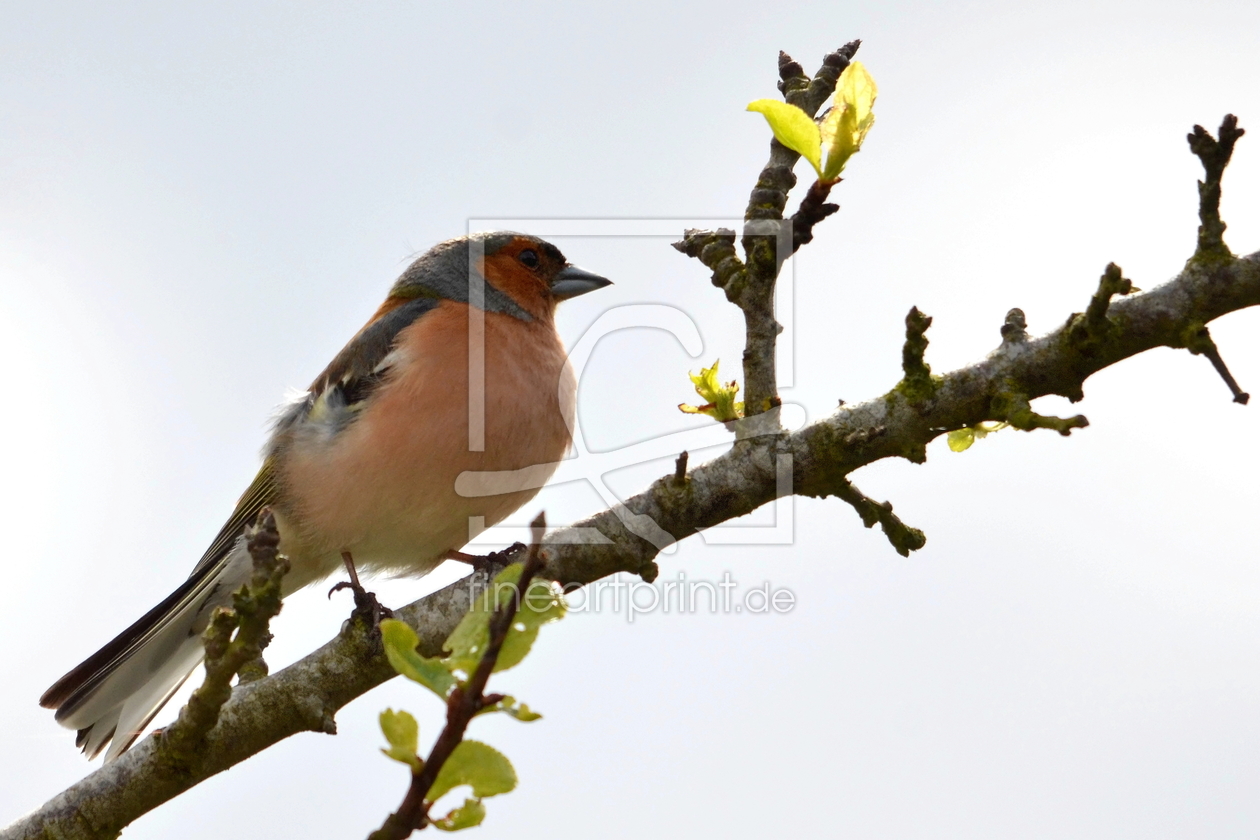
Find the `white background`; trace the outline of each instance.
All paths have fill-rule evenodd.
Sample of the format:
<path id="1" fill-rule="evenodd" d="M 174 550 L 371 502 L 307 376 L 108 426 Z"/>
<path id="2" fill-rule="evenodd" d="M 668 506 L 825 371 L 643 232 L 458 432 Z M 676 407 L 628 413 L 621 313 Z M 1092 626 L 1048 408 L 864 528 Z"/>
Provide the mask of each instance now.
<path id="1" fill-rule="evenodd" d="M 0 10 L 0 348 L 6 363 L 0 512 L 6 559 L 0 596 L 0 823 L 33 808 L 90 769 L 36 699 L 47 685 L 158 601 L 186 575 L 255 471 L 269 416 L 288 388 L 305 386 L 370 313 L 411 256 L 482 217 L 701 218 L 739 215 L 766 154 L 769 130 L 745 103 L 776 94 L 776 50 L 785 48 L 813 71 L 825 52 L 856 36 L 880 90 L 875 129 L 834 195 L 843 204 L 793 266 L 794 385 L 783 394 L 815 416 L 886 391 L 898 378 L 904 314 L 913 303 L 934 317 L 928 359 L 939 373 L 979 359 L 996 345 L 1004 312 L 1019 305 L 1038 334 L 1083 308 L 1108 260 L 1146 289 L 1175 274 L 1194 247 L 1198 166 L 1183 137 L 1232 110 L 1249 129 L 1225 178 L 1226 240 L 1241 254 L 1260 243 L 1260 8 L 1253 3 L 814 3 L 439 5 L 391 1 L 369 4 L 6 3 Z M 934 442 L 926 465 L 879 463 L 854 480 L 928 534 L 927 548 L 904 560 L 839 501 L 797 500 L 793 545 L 717 548 L 693 539 L 662 563 L 663 573 L 791 588 L 799 604 L 789 616 L 579 614 L 545 631 L 533 657 L 495 682 L 545 712 L 544 721 L 478 720 L 472 732 L 510 755 L 522 780 L 517 792 L 491 801 L 479 836 L 961 838 L 1255 837 L 1260 831 L 1260 575 L 1256 560 L 1257 410 L 1236 405 L 1205 359 L 1163 349 L 1092 378 L 1081 406 L 1046 400 L 1042 411 L 1084 411 L 1092 426 L 1069 437 L 1004 431 L 959 455 Z M 571 260 L 615 279 L 616 286 L 565 305 L 560 330 L 572 342 L 609 306 L 670 303 L 694 317 L 706 343 L 698 359 L 661 331 L 623 331 L 601 342 L 582 378 L 580 417 L 591 448 L 606 451 L 703 423 L 673 408 L 692 397 L 685 374 L 720 356 L 734 375 L 741 348 L 739 318 L 699 267 L 656 238 L 558 238 Z M 139 820 L 127 837 L 364 837 L 402 798 L 407 771 L 379 755 L 375 716 L 388 705 L 417 712 L 426 742 L 441 724 L 436 700 L 397 680 L 342 710 L 339 736 L 299 735 Z M 317 590 L 291 598 L 277 623 L 272 665 L 293 660 L 335 634 L 350 604 Z M 1242 386 L 1260 393 L 1259 313 L 1241 312 L 1213 324 L 1213 334 Z M 556 522 L 601 508 L 592 490 L 574 484 L 538 497 Z M 386 602 L 408 602 L 459 571 L 442 570 L 426 581 L 381 582 Z M 629 494 L 672 466 L 659 460 L 608 477 Z"/>

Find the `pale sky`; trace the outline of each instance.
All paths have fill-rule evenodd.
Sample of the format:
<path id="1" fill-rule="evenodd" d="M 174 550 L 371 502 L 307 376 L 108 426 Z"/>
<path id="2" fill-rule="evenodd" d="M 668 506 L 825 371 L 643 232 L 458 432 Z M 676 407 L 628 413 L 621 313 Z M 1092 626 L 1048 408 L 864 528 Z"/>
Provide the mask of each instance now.
<path id="1" fill-rule="evenodd" d="M 706 427 L 674 407 L 693 398 L 686 375 L 718 357 L 734 376 L 742 347 L 739 317 L 699 267 L 667 246 L 683 227 L 739 216 L 767 152 L 768 128 L 746 103 L 776 94 L 776 51 L 784 48 L 812 71 L 826 52 L 855 37 L 880 90 L 876 125 L 833 196 L 843 206 L 789 268 L 783 295 L 785 400 L 804 418 L 883 393 L 898 381 L 904 315 L 912 304 L 935 317 L 927 359 L 939 373 L 976 361 L 996 346 L 1004 312 L 1019 305 L 1038 334 L 1084 308 L 1109 260 L 1145 289 L 1174 275 L 1194 248 L 1199 168 L 1184 135 L 1233 111 L 1248 130 L 1225 179 L 1226 240 L 1238 254 L 1260 249 L 1260 7 L 1253 3 L 972 3 L 436 4 L 394 3 L 6 3 L 0 11 L 0 347 L 10 362 L 2 512 L 9 560 L 0 599 L 0 712 L 0 825 L 35 807 L 92 769 L 36 699 L 49 684 L 165 596 L 186 576 L 254 473 L 272 410 L 316 374 L 370 314 L 412 255 L 494 219 L 554 237 L 570 259 L 617 284 L 563 306 L 560 331 L 575 346 L 589 327 L 578 407 L 587 454 L 567 467 L 570 478 L 605 474 L 603 491 L 579 480 L 546 491 L 516 517 L 572 521 L 673 468 L 665 435 Z M 903 560 L 843 502 L 805 499 L 749 517 L 756 530 L 688 541 L 661 562 L 662 576 L 791 590 L 797 606 L 785 615 L 582 612 L 544 630 L 530 660 L 490 683 L 545 713 L 538 723 L 478 719 L 469 734 L 506 752 L 521 778 L 517 791 L 489 800 L 481 837 L 1189 838 L 1260 835 L 1260 570 L 1257 559 L 1257 406 L 1238 407 L 1204 358 L 1165 349 L 1119 365 L 1086 382 L 1084 403 L 1042 400 L 1041 411 L 1086 413 L 1092 425 L 1070 437 L 1004 431 L 957 455 L 936 441 L 925 465 L 883 462 L 854 474 L 855 483 L 928 534 L 927 548 Z M 425 750 L 441 726 L 441 706 L 419 687 L 396 679 L 341 711 L 338 736 L 300 734 L 138 820 L 126 837 L 364 837 L 402 800 L 407 770 L 381 756 L 376 717 L 387 706 L 416 713 Z M 335 634 L 351 603 L 315 588 L 292 597 L 274 626 L 273 668 L 295 660 Z M 1242 388 L 1260 393 L 1260 312 L 1238 312 L 1211 329 Z M 426 580 L 377 582 L 386 603 L 404 604 L 458 575 L 445 567 Z"/>

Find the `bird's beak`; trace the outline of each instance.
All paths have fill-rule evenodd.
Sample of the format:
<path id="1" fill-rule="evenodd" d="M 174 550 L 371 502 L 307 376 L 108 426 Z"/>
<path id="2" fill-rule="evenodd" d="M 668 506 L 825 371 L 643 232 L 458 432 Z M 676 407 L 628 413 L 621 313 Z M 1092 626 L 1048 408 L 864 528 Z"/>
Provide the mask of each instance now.
<path id="1" fill-rule="evenodd" d="M 555 276 L 550 287 L 552 295 L 559 300 L 565 300 L 611 285 L 611 281 L 603 277 L 584 270 L 575 266 L 567 265 Z"/>

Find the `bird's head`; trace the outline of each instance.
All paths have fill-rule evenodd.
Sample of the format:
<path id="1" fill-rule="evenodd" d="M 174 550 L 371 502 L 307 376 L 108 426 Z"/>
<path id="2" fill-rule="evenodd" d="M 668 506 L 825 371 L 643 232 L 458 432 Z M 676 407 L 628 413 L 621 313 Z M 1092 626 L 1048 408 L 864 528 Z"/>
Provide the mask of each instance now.
<path id="1" fill-rule="evenodd" d="M 549 321 L 558 302 L 610 285 L 611 281 L 569 264 L 557 247 L 537 237 L 513 232 L 491 232 L 474 234 L 440 243 L 413 262 L 391 289 L 390 298 L 437 297 L 475 305 L 487 311 L 503 313 L 527 321 L 538 319 Z"/>

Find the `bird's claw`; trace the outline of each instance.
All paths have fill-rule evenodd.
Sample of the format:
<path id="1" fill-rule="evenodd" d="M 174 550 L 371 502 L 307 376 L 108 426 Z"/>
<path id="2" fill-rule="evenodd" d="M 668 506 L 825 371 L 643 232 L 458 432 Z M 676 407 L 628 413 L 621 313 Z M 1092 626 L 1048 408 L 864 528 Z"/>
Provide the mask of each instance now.
<path id="1" fill-rule="evenodd" d="M 499 551 L 491 552 L 485 555 L 474 555 L 456 551 L 449 551 L 444 555 L 444 559 L 456 560 L 470 565 L 476 573 L 494 574 L 517 559 L 517 556 L 524 552 L 527 548 L 523 543 L 517 542 L 507 548 Z"/>
<path id="2" fill-rule="evenodd" d="M 362 585 L 352 581 L 341 581 L 332 586 L 328 593 L 329 599 L 336 592 L 346 589 L 353 591 L 355 607 L 352 613 L 352 618 L 359 618 L 373 630 L 378 630 L 382 618 L 393 618 L 393 611 L 380 603 L 375 594 L 366 590 Z"/>

